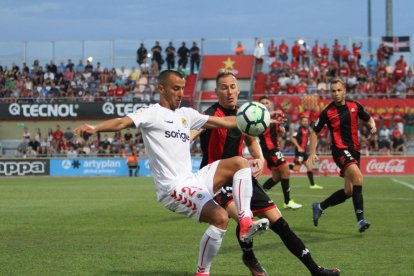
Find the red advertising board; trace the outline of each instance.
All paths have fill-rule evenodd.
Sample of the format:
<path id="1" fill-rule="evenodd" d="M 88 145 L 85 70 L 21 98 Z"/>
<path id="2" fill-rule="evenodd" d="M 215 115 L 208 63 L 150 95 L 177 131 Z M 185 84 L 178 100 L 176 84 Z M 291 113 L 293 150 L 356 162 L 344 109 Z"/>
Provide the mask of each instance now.
<path id="1" fill-rule="evenodd" d="M 373 175 L 377 176 L 386 175 L 414 175 L 414 157 L 396 156 L 380 156 L 372 157 L 362 156 L 361 161 L 360 168 L 363 175 Z M 320 157 L 318 172 L 319 175 L 339 175 L 339 170 L 332 158 L 328 157 Z M 293 172 L 292 175 L 306 175 L 306 167 L 302 166 L 299 172 Z M 269 175 L 272 173 L 268 170 L 266 164 L 263 174 L 265 175 Z M 288 163 L 292 163 L 294 158 L 287 158 Z"/>
<path id="2" fill-rule="evenodd" d="M 202 60 L 203 64 L 201 72 L 199 78 L 204 79 L 215 79 L 217 74 L 221 69 L 225 69 L 231 71 L 235 73 L 239 79 L 250 79 L 252 76 L 254 61 L 254 55 L 204 55 Z"/>

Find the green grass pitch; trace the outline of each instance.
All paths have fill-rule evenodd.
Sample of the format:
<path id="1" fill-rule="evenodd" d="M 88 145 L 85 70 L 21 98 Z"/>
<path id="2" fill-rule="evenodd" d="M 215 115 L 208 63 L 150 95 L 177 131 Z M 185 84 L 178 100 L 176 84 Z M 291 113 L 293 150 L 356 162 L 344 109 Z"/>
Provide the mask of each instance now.
<path id="1" fill-rule="evenodd" d="M 207 225 L 198 223 L 183 216 L 173 214 L 156 201 L 155 187 L 151 178 L 100 178 L 2 177 L 0 184 L 0 275 L 156 275 L 179 276 L 194 275 L 197 263 L 199 240 Z M 363 189 L 366 219 L 373 225 L 363 234 L 358 233 L 351 200 L 327 210 L 320 220 L 318 227 L 314 227 L 311 218 L 311 203 L 323 199 L 344 185 L 340 177 L 316 177 L 317 184 L 325 186 L 324 190 L 309 190 L 306 178 L 296 177 L 291 178 L 291 197 L 305 207 L 296 211 L 282 210 L 285 219 L 310 250 L 313 257 L 321 266 L 341 268 L 343 275 L 414 275 L 414 189 L 400 183 L 414 184 L 414 177 L 365 177 Z M 270 275 L 310 275 L 305 268 L 284 246 L 278 236 L 270 231 L 254 240 L 256 254 Z M 235 276 L 250 275 L 241 261 L 241 252 L 235 238 L 235 223 L 231 221 L 221 249 L 213 264 L 211 274 L 221 276 Z M 282 195 L 280 185 L 270 190 L 270 195 L 282 208 Z"/>

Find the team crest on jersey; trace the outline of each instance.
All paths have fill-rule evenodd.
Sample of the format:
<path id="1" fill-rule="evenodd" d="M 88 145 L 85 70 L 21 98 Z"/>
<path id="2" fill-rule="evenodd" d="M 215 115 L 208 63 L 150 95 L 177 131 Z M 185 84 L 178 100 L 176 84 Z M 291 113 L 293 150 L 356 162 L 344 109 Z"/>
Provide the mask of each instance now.
<path id="1" fill-rule="evenodd" d="M 187 128 L 188 126 L 187 120 L 184 118 L 182 118 L 182 123 L 183 127 Z"/>
<path id="2" fill-rule="evenodd" d="M 196 195 L 197 199 L 202 200 L 205 196 L 203 194 L 199 193 Z"/>
<path id="3" fill-rule="evenodd" d="M 351 112 L 355 112 L 355 108 L 351 108 Z"/>

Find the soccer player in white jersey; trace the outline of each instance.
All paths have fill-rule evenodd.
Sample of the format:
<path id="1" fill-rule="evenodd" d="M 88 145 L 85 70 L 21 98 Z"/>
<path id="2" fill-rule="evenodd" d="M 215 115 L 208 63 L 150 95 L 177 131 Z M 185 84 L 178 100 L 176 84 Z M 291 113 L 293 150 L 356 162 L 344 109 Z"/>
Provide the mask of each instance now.
<path id="1" fill-rule="evenodd" d="M 177 213 L 183 214 L 198 221 L 210 224 L 200 241 L 198 265 L 196 275 L 202 276 L 209 275 L 210 268 L 214 257 L 218 252 L 229 220 L 226 210 L 221 207 L 213 200 L 213 196 L 230 180 L 233 184 L 233 193 L 238 210 L 240 225 L 240 239 L 249 240 L 256 234 L 268 228 L 269 221 L 265 219 L 253 221 L 250 206 L 250 201 L 252 193 L 251 170 L 246 159 L 237 157 L 217 161 L 208 165 L 196 173 L 192 173 L 190 149 L 190 130 L 204 128 L 236 128 L 235 117 L 216 117 L 201 114 L 193 109 L 180 106 L 185 86 L 185 81 L 181 74 L 173 70 L 164 70 L 159 76 L 159 86 L 160 102 L 148 108 L 143 108 L 122 118 L 108 120 L 96 125 L 85 124 L 73 129 L 76 134 L 117 131 L 134 126 L 141 129 L 152 172 L 157 189 L 157 198 L 165 207 Z"/>

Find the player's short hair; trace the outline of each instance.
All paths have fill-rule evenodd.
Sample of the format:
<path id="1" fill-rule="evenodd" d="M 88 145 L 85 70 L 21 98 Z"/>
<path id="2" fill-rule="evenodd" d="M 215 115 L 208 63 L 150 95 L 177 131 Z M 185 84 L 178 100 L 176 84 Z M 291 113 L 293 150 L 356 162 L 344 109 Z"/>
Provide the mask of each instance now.
<path id="1" fill-rule="evenodd" d="M 175 70 L 167 69 L 168 70 L 164 70 L 159 74 L 158 79 L 158 83 L 161 85 L 165 85 L 167 81 L 170 77 L 170 76 L 174 75 L 180 78 L 184 79 L 184 78 L 181 73 Z"/>
<path id="2" fill-rule="evenodd" d="M 226 69 L 220 69 L 217 74 L 216 79 L 216 84 L 217 86 L 219 81 L 222 77 L 229 76 L 234 76 L 232 77 L 237 78 L 234 72 L 231 71 Z"/>
<path id="3" fill-rule="evenodd" d="M 330 86 L 334 85 L 332 84 L 341 83 L 345 88 L 345 82 L 340 78 L 333 78 L 330 82 Z"/>
<path id="4" fill-rule="evenodd" d="M 258 99 L 259 103 L 261 100 L 267 99 L 265 100 L 270 100 L 268 96 L 262 96 Z"/>

